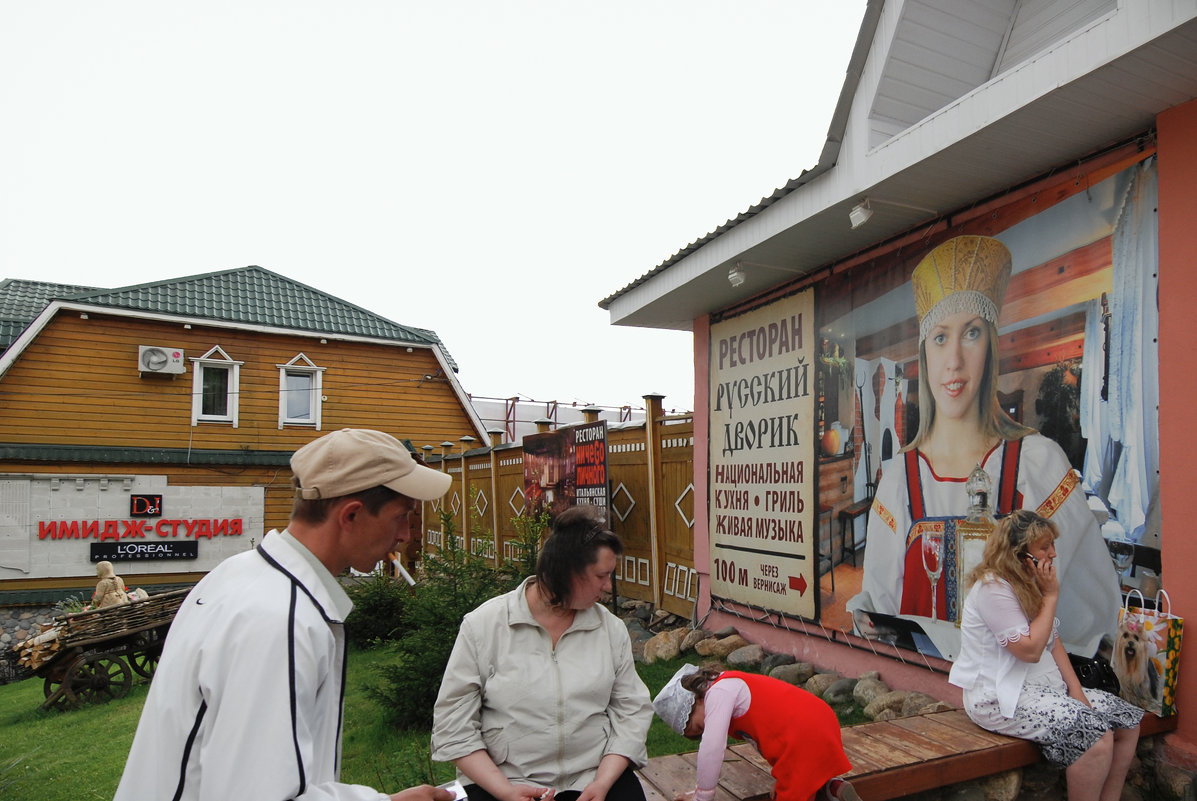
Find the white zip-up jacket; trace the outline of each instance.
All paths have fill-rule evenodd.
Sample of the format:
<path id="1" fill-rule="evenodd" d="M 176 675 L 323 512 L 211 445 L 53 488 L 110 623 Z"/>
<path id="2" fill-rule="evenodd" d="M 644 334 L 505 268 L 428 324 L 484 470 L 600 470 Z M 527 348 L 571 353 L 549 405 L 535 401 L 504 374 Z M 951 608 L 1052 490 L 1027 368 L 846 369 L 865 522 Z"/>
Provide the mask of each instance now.
<path id="1" fill-rule="evenodd" d="M 452 761 L 484 748 L 505 776 L 514 783 L 580 791 L 594 779 L 599 761 L 607 754 L 623 755 L 636 767 L 647 763 L 646 738 L 653 714 L 648 692 L 635 670 L 629 635 L 623 622 L 599 604 L 579 612 L 554 649 L 548 633 L 535 621 L 525 599 L 526 582 L 513 591 L 484 603 L 464 618 L 444 675 L 435 708 L 432 741 L 434 761 Z"/>
<path id="2" fill-rule="evenodd" d="M 345 654 L 344 621 L 353 605 L 325 567 L 290 534 L 271 531 L 257 549 L 226 559 L 192 589 L 172 624 L 114 801 L 227 801 L 232 798 L 259 801 L 378 801 L 389 797 L 369 787 L 339 783 Z"/>

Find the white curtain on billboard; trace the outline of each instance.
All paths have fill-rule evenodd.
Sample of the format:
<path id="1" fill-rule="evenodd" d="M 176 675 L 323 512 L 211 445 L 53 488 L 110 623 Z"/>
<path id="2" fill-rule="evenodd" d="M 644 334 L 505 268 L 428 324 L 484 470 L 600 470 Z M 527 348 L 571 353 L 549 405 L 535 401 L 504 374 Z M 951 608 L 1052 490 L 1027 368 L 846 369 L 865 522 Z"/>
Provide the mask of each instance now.
<path id="1" fill-rule="evenodd" d="M 1109 436 L 1122 445 L 1109 493 L 1109 501 L 1130 538 L 1136 540 L 1141 538 L 1149 504 L 1158 482 L 1159 449 L 1158 408 L 1158 279 L 1157 170 L 1154 158 L 1138 166 L 1115 227 L 1113 245 L 1113 291 L 1110 304 L 1111 318 L 1109 401 Z"/>
<path id="2" fill-rule="evenodd" d="M 1108 483 L 1113 474 L 1118 451 L 1109 434 L 1109 404 L 1100 396 L 1105 377 L 1105 335 L 1104 314 L 1100 298 L 1087 302 L 1079 404 L 1081 434 L 1087 443 L 1082 473 L 1084 490 L 1105 499 L 1108 493 Z"/>

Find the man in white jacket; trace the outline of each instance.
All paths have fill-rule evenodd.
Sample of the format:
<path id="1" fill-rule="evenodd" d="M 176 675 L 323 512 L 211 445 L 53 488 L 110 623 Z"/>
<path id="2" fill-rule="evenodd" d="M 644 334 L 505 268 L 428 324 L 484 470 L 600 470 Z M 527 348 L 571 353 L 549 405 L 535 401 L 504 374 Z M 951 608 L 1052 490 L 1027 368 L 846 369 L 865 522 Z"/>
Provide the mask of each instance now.
<path id="1" fill-rule="evenodd" d="M 451 801 L 450 792 L 424 785 L 389 796 L 371 788 L 339 782 L 345 658 L 344 621 L 353 605 L 335 578 L 349 566 L 364 572 L 409 538 L 408 519 L 418 502 L 442 496 L 452 482 L 449 475 L 420 465 L 396 438 L 376 430 L 344 429 L 320 437 L 296 451 L 290 460 L 297 494 L 287 530 L 269 532 L 257 548 L 225 560 L 193 588 L 172 624 L 114 801 L 341 800 L 368 801 Z"/>

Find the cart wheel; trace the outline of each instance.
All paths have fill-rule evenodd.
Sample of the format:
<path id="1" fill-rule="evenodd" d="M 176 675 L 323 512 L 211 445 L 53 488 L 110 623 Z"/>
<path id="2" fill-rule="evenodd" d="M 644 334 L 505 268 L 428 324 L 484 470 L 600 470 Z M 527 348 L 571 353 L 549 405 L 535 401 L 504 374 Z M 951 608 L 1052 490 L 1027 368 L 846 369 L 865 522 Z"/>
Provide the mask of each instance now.
<path id="1" fill-rule="evenodd" d="M 79 703 L 104 703 L 115 698 L 125 697 L 129 692 L 132 685 L 132 672 L 124 660 L 110 653 L 103 652 L 84 655 L 68 669 L 64 684 L 73 694 Z"/>
<path id="2" fill-rule="evenodd" d="M 63 686 L 61 677 L 55 678 L 52 674 L 45 677 L 43 690 L 46 700 L 42 705 L 43 709 L 57 708 L 64 710 L 74 709 L 80 704 L 69 686 Z"/>
<path id="3" fill-rule="evenodd" d="M 72 686 L 68 684 L 63 684 L 65 677 L 79 660 L 75 660 L 65 671 L 59 670 L 46 676 L 41 690 L 45 695 L 45 701 L 42 705 L 42 709 L 77 709 L 79 705 L 79 699 L 74 693 Z"/>
<path id="4" fill-rule="evenodd" d="M 148 650 L 135 652 L 128 655 L 128 661 L 134 672 L 143 677 L 148 679 L 152 678 L 161 654 L 161 645 Z"/>

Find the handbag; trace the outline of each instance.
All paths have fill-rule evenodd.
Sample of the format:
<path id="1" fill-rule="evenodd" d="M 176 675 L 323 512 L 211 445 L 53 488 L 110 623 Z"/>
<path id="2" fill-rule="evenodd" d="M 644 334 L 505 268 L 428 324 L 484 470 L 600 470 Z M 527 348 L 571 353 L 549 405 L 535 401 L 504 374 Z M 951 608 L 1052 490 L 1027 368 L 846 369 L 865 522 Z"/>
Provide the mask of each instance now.
<path id="1" fill-rule="evenodd" d="M 1082 687 L 1101 690 L 1116 695 L 1120 695 L 1120 683 L 1110 663 L 1104 658 L 1099 655 L 1088 658 L 1069 653 L 1069 658 L 1074 671 Z"/>
<path id="2" fill-rule="evenodd" d="M 1120 697 L 1158 716 L 1176 715 L 1175 697 L 1183 630 L 1183 618 L 1172 615 L 1170 598 L 1162 588 L 1157 594 L 1154 609 L 1147 609 L 1142 594 L 1134 588 L 1127 595 L 1119 615 L 1119 622 L 1111 662 L 1121 686 Z M 1139 602 L 1137 606 L 1131 604 L 1137 594 Z"/>

